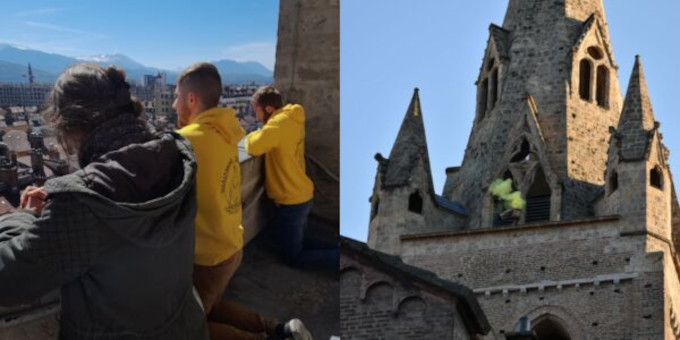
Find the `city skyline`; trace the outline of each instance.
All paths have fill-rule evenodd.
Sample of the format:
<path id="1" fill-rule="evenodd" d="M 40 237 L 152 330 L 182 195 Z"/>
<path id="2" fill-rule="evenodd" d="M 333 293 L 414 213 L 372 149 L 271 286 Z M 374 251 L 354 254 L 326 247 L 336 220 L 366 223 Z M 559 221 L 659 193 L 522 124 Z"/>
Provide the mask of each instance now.
<path id="1" fill-rule="evenodd" d="M 362 241 L 367 239 L 370 205 L 368 200 L 372 192 L 377 166 L 373 156 L 379 152 L 388 158 L 415 88 L 419 89 L 435 192 L 441 193 L 444 185 L 446 168 L 461 165 L 475 113 L 476 93 L 475 81 L 479 72 L 489 33 L 489 24 L 502 25 L 507 5 L 507 1 L 495 2 L 491 7 L 488 2 L 458 3 L 435 1 L 413 6 L 405 0 L 364 3 L 346 2 L 341 7 L 341 108 L 341 174 L 346 180 L 341 182 L 341 234 Z M 617 73 L 622 97 L 626 91 L 636 54 L 641 57 L 656 119 L 662 123 L 660 130 L 664 135 L 664 142 L 670 149 L 671 171 L 679 169 L 680 137 L 672 133 L 680 121 L 674 114 L 674 98 L 680 94 L 674 80 L 680 77 L 678 69 L 669 67 L 680 55 L 680 48 L 667 42 L 675 39 L 672 33 L 680 4 L 665 0 L 653 7 L 633 6 L 621 2 L 605 1 L 605 8 L 615 61 L 619 67 Z"/>
<path id="2" fill-rule="evenodd" d="M 84 57 L 105 54 L 123 54 L 146 66 L 176 71 L 198 61 L 209 61 L 227 59 L 237 61 L 256 61 L 273 71 L 275 56 L 278 15 L 278 1 L 272 0 L 253 2 L 223 2 L 215 0 L 206 0 L 192 7 L 164 6 L 148 2 L 118 1 L 108 0 L 95 3 L 85 3 L 75 0 L 62 1 L 58 4 L 45 0 L 29 2 L 11 2 L 0 5 L 5 14 L 0 24 L 3 35 L 0 39 L 1 43 L 74 57 Z"/>

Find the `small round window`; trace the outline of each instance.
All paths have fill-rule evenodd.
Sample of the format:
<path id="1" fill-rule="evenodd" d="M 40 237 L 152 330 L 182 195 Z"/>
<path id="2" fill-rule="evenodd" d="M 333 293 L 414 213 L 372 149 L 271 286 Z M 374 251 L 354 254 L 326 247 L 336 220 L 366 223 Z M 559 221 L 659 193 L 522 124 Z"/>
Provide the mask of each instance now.
<path id="1" fill-rule="evenodd" d="M 599 60 L 603 58 L 603 55 L 601 51 L 598 47 L 593 47 L 595 46 L 587 48 L 587 51 L 590 56 L 596 60 Z"/>

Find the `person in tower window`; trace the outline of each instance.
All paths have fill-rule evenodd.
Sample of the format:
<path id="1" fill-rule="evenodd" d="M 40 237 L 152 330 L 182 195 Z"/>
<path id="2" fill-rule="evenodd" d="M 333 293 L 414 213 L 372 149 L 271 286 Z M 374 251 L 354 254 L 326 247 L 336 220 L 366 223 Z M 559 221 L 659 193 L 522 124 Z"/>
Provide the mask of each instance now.
<path id="1" fill-rule="evenodd" d="M 304 232 L 312 205 L 314 187 L 305 170 L 305 113 L 303 107 L 298 104 L 283 105 L 282 97 L 278 90 L 269 85 L 258 89 L 251 98 L 251 105 L 259 122 L 264 124 L 261 129 L 252 132 L 246 137 L 245 146 L 247 152 L 253 156 L 265 155 L 265 181 L 268 197 L 276 203 L 275 225 L 284 259 L 288 265 L 304 269 L 339 270 L 339 247 L 326 248 L 307 244 L 303 245 Z"/>

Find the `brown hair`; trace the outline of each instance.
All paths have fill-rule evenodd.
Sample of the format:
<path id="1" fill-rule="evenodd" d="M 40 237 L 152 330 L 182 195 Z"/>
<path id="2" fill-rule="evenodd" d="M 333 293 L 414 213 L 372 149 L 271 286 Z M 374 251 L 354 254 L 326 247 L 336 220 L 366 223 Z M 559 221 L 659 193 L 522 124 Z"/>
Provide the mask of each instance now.
<path id="1" fill-rule="evenodd" d="M 78 64 L 70 67 L 59 76 L 47 100 L 47 107 L 43 114 L 44 120 L 53 127 L 58 137 L 71 136 L 86 136 L 96 127 L 103 122 L 119 115 L 127 113 L 138 117 L 143 110 L 141 103 L 135 98 L 130 96 L 129 85 L 125 80 L 125 73 L 122 69 L 111 66 L 107 68 L 91 64 Z"/>
<path id="2" fill-rule="evenodd" d="M 222 93 L 222 86 L 220 74 L 217 69 L 213 64 L 205 62 L 201 62 L 193 65 L 182 71 L 178 77 L 177 84 L 190 91 L 196 93 L 202 103 L 207 108 L 215 107 L 219 104 L 219 99 Z"/>
<path id="3" fill-rule="evenodd" d="M 279 91 L 275 88 L 271 86 L 264 86 L 259 88 L 252 96 L 252 101 L 259 106 L 263 108 L 267 106 L 272 106 L 275 110 L 281 108 L 283 105 L 282 101 L 282 97 Z"/>

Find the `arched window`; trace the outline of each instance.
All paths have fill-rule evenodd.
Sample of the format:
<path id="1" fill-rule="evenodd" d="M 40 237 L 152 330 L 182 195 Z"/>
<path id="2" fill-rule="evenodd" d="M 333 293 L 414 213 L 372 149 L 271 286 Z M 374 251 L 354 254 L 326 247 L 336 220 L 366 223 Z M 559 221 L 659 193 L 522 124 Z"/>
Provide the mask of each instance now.
<path id="1" fill-rule="evenodd" d="M 658 189 L 663 190 L 663 171 L 657 166 L 654 167 L 654 168 L 650 170 L 650 185 Z"/>
<path id="2" fill-rule="evenodd" d="M 422 198 L 419 192 L 417 190 L 409 196 L 409 205 L 408 210 L 415 213 L 420 214 L 422 214 L 423 202 Z"/>
<path id="3" fill-rule="evenodd" d="M 387 310 L 391 309 L 394 291 L 393 285 L 383 281 L 372 283 L 367 289 L 365 295 L 365 302 L 369 308 L 373 308 L 381 310 Z"/>
<path id="4" fill-rule="evenodd" d="M 609 72 L 606 66 L 601 65 L 597 67 L 596 92 L 596 96 L 597 104 L 602 107 L 608 107 L 609 79 Z"/>
<path id="5" fill-rule="evenodd" d="M 479 101 L 479 106 L 480 120 L 484 118 L 487 109 L 488 87 L 488 79 L 484 79 L 482 83 L 480 88 Z"/>
<path id="6" fill-rule="evenodd" d="M 496 102 L 498 98 L 498 69 L 494 69 L 491 75 L 490 92 L 490 106 L 489 104 L 490 109 L 494 109 Z"/>
<path id="7" fill-rule="evenodd" d="M 481 80 L 478 85 L 478 121 L 481 121 L 485 117 L 486 113 L 494 108 L 498 98 L 498 88 L 499 76 L 497 64 L 492 56 L 486 62 L 482 69 Z"/>
<path id="8" fill-rule="evenodd" d="M 545 175 L 541 168 L 538 168 L 534 176 L 534 180 L 527 194 L 526 201 L 525 222 L 528 223 L 543 221 L 550 221 L 551 191 L 546 179 Z"/>
<path id="9" fill-rule="evenodd" d="M 536 339 L 541 340 L 571 340 L 571 337 L 565 328 L 558 322 L 549 317 L 542 320 L 537 323 L 533 328 L 536 335 Z"/>
<path id="10" fill-rule="evenodd" d="M 592 71 L 591 68 L 591 63 L 586 59 L 582 59 L 579 66 L 580 72 L 579 92 L 581 99 L 585 100 L 590 101 L 591 97 L 591 75 Z"/>
<path id="11" fill-rule="evenodd" d="M 617 190 L 618 188 L 618 175 L 616 171 L 613 171 L 610 176 L 609 181 L 609 192 L 610 194 Z"/>

